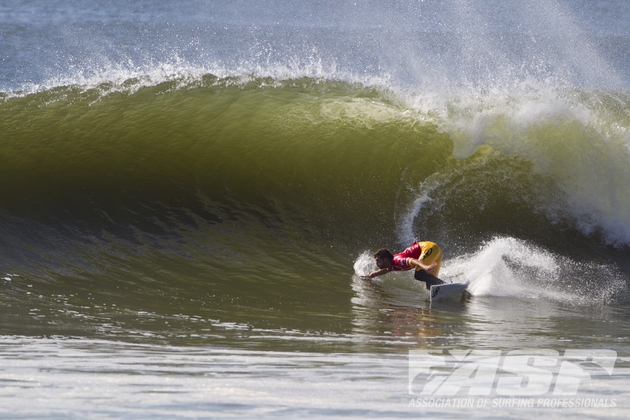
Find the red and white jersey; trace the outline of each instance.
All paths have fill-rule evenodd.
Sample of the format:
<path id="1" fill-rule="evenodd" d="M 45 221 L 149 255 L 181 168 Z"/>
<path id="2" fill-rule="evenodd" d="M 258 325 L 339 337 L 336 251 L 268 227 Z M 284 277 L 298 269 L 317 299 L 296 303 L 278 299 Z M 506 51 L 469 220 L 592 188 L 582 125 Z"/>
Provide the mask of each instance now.
<path id="1" fill-rule="evenodd" d="M 390 271 L 404 271 L 409 270 L 413 268 L 408 261 L 412 258 L 415 259 L 419 259 L 423 251 L 422 248 L 418 242 L 414 242 L 413 244 L 402 252 L 394 255 L 392 262 L 392 266 Z"/>

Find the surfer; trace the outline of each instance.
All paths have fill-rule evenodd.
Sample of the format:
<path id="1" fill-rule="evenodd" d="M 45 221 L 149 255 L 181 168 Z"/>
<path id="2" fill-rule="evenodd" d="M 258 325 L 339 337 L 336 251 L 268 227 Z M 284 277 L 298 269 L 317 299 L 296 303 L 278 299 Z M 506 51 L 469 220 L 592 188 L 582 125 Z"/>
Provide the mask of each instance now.
<path id="1" fill-rule="evenodd" d="M 400 253 L 392 254 L 387 248 L 381 248 L 374 253 L 376 264 L 379 269 L 368 274 L 366 278 L 373 278 L 387 273 L 391 271 L 406 271 L 415 268 L 414 279 L 425 282 L 428 290 L 433 285 L 443 284 L 444 282 L 438 278 L 442 260 L 442 252 L 438 245 L 432 242 L 416 242 Z"/>

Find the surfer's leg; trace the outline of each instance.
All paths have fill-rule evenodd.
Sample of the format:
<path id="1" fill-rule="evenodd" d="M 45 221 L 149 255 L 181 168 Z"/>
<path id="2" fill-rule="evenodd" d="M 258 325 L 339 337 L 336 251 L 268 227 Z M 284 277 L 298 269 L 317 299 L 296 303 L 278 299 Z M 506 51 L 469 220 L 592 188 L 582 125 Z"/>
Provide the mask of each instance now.
<path id="1" fill-rule="evenodd" d="M 431 285 L 436 285 L 443 284 L 444 282 L 435 276 L 429 273 L 425 270 L 416 270 L 414 274 L 414 278 L 417 280 L 425 282 L 427 290 L 430 290 Z"/>

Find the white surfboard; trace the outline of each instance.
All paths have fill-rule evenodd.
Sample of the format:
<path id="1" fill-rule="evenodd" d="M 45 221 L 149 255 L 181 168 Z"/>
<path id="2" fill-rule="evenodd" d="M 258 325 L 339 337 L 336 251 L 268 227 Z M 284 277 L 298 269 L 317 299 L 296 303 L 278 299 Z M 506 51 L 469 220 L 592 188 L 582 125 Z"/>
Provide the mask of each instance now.
<path id="1" fill-rule="evenodd" d="M 452 283 L 454 282 L 448 283 L 449 282 L 439 285 L 435 285 L 431 286 L 430 291 L 431 301 L 433 301 L 457 295 L 463 292 L 467 287 L 469 283 Z"/>

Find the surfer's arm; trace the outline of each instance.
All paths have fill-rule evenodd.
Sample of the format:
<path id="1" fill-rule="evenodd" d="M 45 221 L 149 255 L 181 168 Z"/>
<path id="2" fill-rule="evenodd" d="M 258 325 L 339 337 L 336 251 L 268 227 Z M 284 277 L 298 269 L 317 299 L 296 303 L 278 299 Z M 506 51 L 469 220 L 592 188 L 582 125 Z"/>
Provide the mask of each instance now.
<path id="1" fill-rule="evenodd" d="M 376 271 L 372 272 L 366 276 L 363 277 L 367 278 L 372 278 L 388 273 L 389 271 L 387 268 L 383 268 Z"/>
<path id="2" fill-rule="evenodd" d="M 409 265 L 415 267 L 429 271 L 436 267 L 437 266 L 437 262 L 433 262 L 432 264 L 427 266 L 428 265 L 423 264 L 420 260 L 411 258 L 409 260 Z"/>

